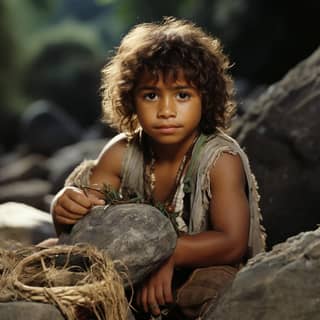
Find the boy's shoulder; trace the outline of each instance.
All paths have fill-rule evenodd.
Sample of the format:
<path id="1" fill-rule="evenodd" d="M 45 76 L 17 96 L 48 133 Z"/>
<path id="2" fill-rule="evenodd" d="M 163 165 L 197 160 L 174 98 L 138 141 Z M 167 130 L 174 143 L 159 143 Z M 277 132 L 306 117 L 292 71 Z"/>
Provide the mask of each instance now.
<path id="1" fill-rule="evenodd" d="M 242 153 L 244 152 L 237 141 L 229 135 L 221 130 L 219 130 L 214 134 L 206 136 L 206 139 L 204 145 L 202 149 L 203 154 L 214 153 L 223 151 L 228 151 L 232 153 Z"/>
<path id="2" fill-rule="evenodd" d="M 114 167 L 116 171 L 120 170 L 124 155 L 128 145 L 128 138 L 124 133 L 123 135 L 122 133 L 115 136 L 110 140 L 108 141 L 100 153 L 100 154 L 97 159 L 97 166 L 102 167 L 100 168 L 109 167 Z"/>
<path id="3" fill-rule="evenodd" d="M 123 133 L 120 133 L 115 136 L 108 141 L 102 150 L 100 155 L 101 157 L 101 154 L 118 152 L 120 151 L 124 151 L 126 148 L 128 144 L 129 140 L 127 135 Z"/>

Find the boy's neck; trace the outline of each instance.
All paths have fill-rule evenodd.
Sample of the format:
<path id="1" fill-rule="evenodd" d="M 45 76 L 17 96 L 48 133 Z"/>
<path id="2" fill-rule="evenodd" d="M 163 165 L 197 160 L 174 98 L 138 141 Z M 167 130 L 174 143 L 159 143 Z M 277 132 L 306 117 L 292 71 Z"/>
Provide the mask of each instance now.
<path id="1" fill-rule="evenodd" d="M 154 141 L 150 141 L 151 146 L 154 154 L 157 160 L 157 161 L 162 162 L 162 161 L 167 162 L 179 162 L 185 155 L 193 144 L 195 140 L 198 136 L 198 133 L 197 133 L 184 141 L 176 144 L 161 144 Z"/>

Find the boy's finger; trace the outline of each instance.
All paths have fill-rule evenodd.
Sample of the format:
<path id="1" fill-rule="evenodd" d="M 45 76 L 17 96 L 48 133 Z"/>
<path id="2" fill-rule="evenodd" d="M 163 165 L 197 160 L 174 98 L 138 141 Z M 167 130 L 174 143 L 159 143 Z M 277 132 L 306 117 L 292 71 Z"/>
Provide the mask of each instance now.
<path id="1" fill-rule="evenodd" d="M 57 219 L 58 222 L 65 225 L 73 225 L 78 221 L 74 221 L 74 220 L 62 217 L 59 217 L 59 220 Z"/>
<path id="2" fill-rule="evenodd" d="M 160 310 L 158 302 L 156 299 L 155 295 L 155 291 L 154 288 L 149 288 L 148 293 L 148 308 L 150 312 L 154 315 L 158 315 L 160 314 Z"/>
<path id="3" fill-rule="evenodd" d="M 86 196 L 82 190 L 78 189 L 77 190 L 73 189 L 68 191 L 66 195 L 69 198 L 80 205 L 86 208 L 90 208 L 91 207 L 91 203 L 90 199 Z"/>
<path id="4" fill-rule="evenodd" d="M 66 224 L 72 224 L 76 223 L 79 219 L 81 219 L 83 215 L 72 213 L 67 210 L 60 205 L 56 205 L 55 212 L 55 218 L 58 222 Z"/>
<path id="5" fill-rule="evenodd" d="M 147 294 L 147 288 L 144 286 L 141 291 L 141 305 L 146 313 L 147 311 L 148 313 L 148 309 Z"/>
<path id="6" fill-rule="evenodd" d="M 164 288 L 160 285 L 155 288 L 155 293 L 156 299 L 159 305 L 165 305 L 166 301 L 167 302 L 165 298 L 164 289 Z"/>
<path id="7" fill-rule="evenodd" d="M 166 283 L 163 288 L 163 292 L 165 301 L 167 303 L 173 303 L 173 298 L 172 291 L 170 283 Z"/>
<path id="8" fill-rule="evenodd" d="M 91 202 L 91 205 L 104 205 L 105 203 L 105 201 L 92 194 L 89 194 L 88 197 Z"/>
<path id="9" fill-rule="evenodd" d="M 83 193 L 74 193 L 69 195 L 69 198 L 80 205 L 88 209 L 91 207 L 91 202 L 87 196 Z"/>
<path id="10" fill-rule="evenodd" d="M 74 214 L 82 216 L 87 213 L 89 208 L 83 206 L 77 202 L 76 202 L 72 199 L 68 198 L 64 198 L 59 201 L 58 201 L 57 205 L 59 205 L 65 209 L 65 210 Z"/>

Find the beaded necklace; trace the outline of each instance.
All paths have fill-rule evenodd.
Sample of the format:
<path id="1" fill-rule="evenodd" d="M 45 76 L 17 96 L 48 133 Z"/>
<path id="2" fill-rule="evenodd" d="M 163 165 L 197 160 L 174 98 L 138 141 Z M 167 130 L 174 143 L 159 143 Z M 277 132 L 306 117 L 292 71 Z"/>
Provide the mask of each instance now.
<path id="1" fill-rule="evenodd" d="M 191 159 L 193 148 L 199 136 L 196 136 L 192 143 L 185 154 L 181 161 L 176 174 L 174 186 L 171 191 L 167 199 L 164 204 L 155 203 L 153 196 L 154 191 L 156 182 L 155 172 L 155 168 L 156 160 L 153 150 L 151 148 L 151 157 L 150 164 L 148 167 L 145 160 L 144 167 L 144 173 L 145 191 L 147 199 L 150 203 L 159 207 L 159 204 L 168 214 L 174 214 L 175 207 L 173 202 L 177 189 L 180 184 L 187 165 L 188 165 L 190 159 Z"/>

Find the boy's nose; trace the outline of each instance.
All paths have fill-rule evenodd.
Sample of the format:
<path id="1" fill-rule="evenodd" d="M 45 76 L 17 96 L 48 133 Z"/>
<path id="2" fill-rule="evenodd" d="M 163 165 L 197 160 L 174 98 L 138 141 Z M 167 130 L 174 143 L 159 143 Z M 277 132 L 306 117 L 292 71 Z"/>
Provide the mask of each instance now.
<path id="1" fill-rule="evenodd" d="M 158 117 L 163 118 L 175 117 L 177 113 L 176 112 L 176 108 L 173 102 L 170 98 L 164 98 L 161 102 L 160 100 L 158 111 Z"/>

